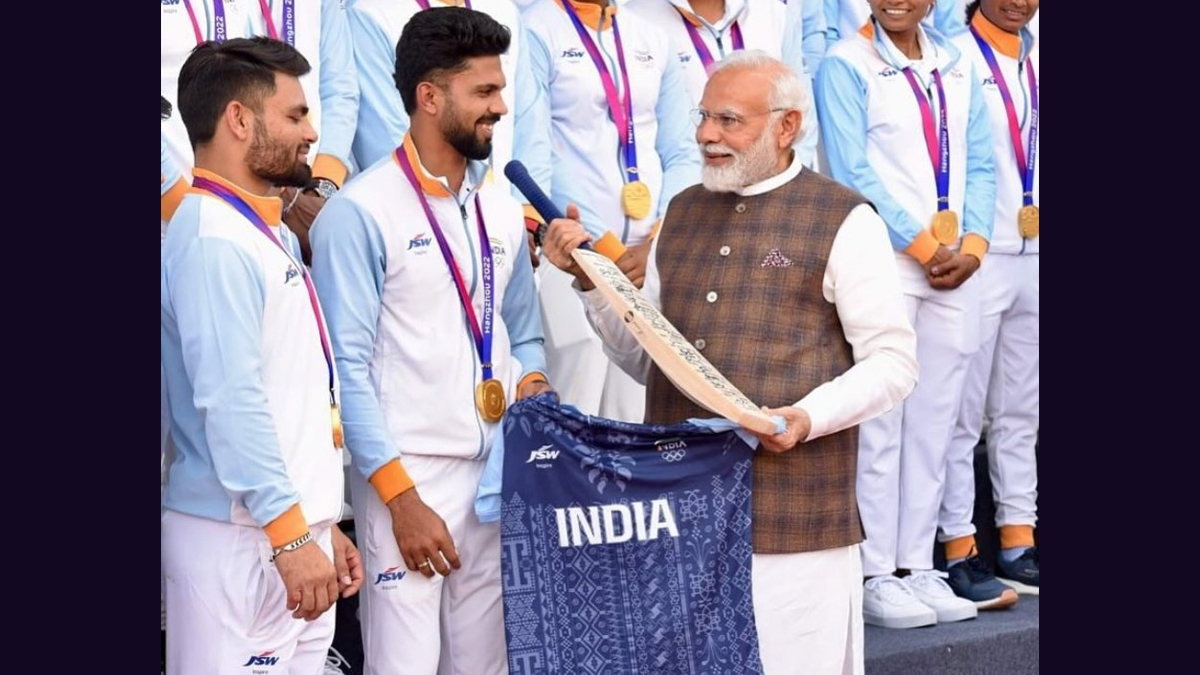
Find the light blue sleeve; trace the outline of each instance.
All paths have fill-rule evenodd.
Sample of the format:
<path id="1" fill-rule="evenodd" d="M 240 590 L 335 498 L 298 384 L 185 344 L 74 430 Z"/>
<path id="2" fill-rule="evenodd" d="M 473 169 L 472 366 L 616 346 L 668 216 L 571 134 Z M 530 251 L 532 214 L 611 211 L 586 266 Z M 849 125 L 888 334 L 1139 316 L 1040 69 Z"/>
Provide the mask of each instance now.
<path id="1" fill-rule="evenodd" d="M 265 526 L 301 501 L 289 478 L 263 382 L 262 365 L 262 325 L 266 291 L 259 265 L 245 249 L 229 240 L 207 237 L 196 239 L 187 245 L 168 281 L 170 297 L 180 335 L 184 368 L 193 390 L 194 405 L 204 424 L 205 437 L 216 478 L 235 503 L 243 504 L 258 525 Z"/>
<path id="2" fill-rule="evenodd" d="M 514 158 L 522 162 L 533 180 L 546 194 L 551 194 L 552 177 L 552 149 L 550 144 L 551 124 L 551 100 L 549 90 L 551 74 L 551 61 L 548 49 L 539 34 L 526 29 L 523 54 L 527 54 L 528 77 L 522 79 L 518 74 L 518 85 L 528 89 L 527 101 L 522 102 L 518 95 L 518 103 L 521 107 L 514 122 Z M 514 196 L 521 204 L 529 201 L 514 188 Z"/>
<path id="3" fill-rule="evenodd" d="M 866 85 L 854 68 L 842 58 L 830 57 L 825 60 L 817 78 L 817 104 L 831 177 L 863 194 L 872 203 L 887 225 L 889 237 L 894 250 L 901 251 L 908 247 L 924 228 L 891 197 L 882 181 L 868 162 L 866 152 L 867 118 Z"/>
<path id="4" fill-rule="evenodd" d="M 997 189 L 995 175 L 995 161 L 992 148 L 992 134 L 989 116 L 982 94 L 982 87 L 972 64 L 970 105 L 967 132 L 967 169 L 963 227 L 964 233 L 975 233 L 990 241 L 993 229 Z"/>
<path id="5" fill-rule="evenodd" d="M 841 37 L 839 30 L 839 16 L 840 12 L 839 5 L 839 0 L 823 0 L 826 25 L 826 48 L 834 45 Z M 820 0 L 810 0 L 808 1 L 815 2 Z"/>
<path id="6" fill-rule="evenodd" d="M 381 311 L 386 252 L 382 236 L 374 219 L 350 200 L 335 194 L 320 212 L 310 232 L 313 278 L 325 316 L 338 370 L 345 441 L 355 468 L 367 479 L 386 463 L 399 457 L 399 452 L 387 430 L 381 407 L 369 377 L 369 365 L 374 349 L 378 322 Z"/>
<path id="7" fill-rule="evenodd" d="M 344 3 L 339 0 L 322 0 L 319 56 L 321 63 L 319 90 L 321 101 L 320 153 L 332 156 L 348 169 L 351 165 L 351 148 L 358 116 L 359 100 L 359 89 L 354 60 L 354 53 Z"/>
<path id="8" fill-rule="evenodd" d="M 968 30 L 965 19 L 965 0 L 938 0 L 934 6 L 933 24 L 935 29 L 945 37 L 951 38 Z"/>
<path id="9" fill-rule="evenodd" d="M 544 44 L 522 25 L 520 40 L 521 47 L 518 56 L 514 98 L 518 109 L 514 111 L 514 158 L 522 162 L 540 187 L 549 194 L 551 184 L 550 165 L 551 150 L 550 141 L 550 103 L 547 85 L 549 81 L 548 66 L 549 60 Z M 520 203 L 527 203 L 527 199 L 513 186 L 511 195 Z"/>
<path id="10" fill-rule="evenodd" d="M 501 516 L 503 467 L 505 451 L 503 423 L 500 433 L 495 433 L 493 443 L 480 480 L 474 505 L 476 514 L 481 523 L 499 522 Z"/>
<path id="11" fill-rule="evenodd" d="M 548 375 L 544 346 L 544 339 L 539 301 L 528 246 L 528 236 L 519 236 L 519 248 L 513 261 L 513 272 L 505 290 L 501 314 L 508 331 L 512 355 L 522 363 L 521 378 L 535 370 Z"/>
<path id="12" fill-rule="evenodd" d="M 801 16 L 801 0 L 791 0 L 785 12 L 787 24 L 781 59 L 798 75 L 809 103 L 806 109 L 801 110 L 803 136 L 795 147 L 803 165 L 811 168 L 815 162 L 820 131 L 814 100 L 812 73 L 816 73 L 816 67 L 806 61 L 808 57 L 805 50 L 809 28 L 807 16 Z M 824 47 L 824 35 L 822 31 L 820 38 L 822 52 Z M 802 31 L 806 36 L 802 43 L 799 36 Z M 808 0 L 808 5 L 813 5 L 814 0 Z"/>
<path id="13" fill-rule="evenodd" d="M 656 149 L 663 165 L 663 180 L 662 193 L 659 197 L 657 217 L 662 218 L 671 199 L 684 189 L 700 182 L 700 154 L 694 135 L 695 130 L 690 121 L 691 100 L 686 88 L 682 66 L 672 53 L 667 61 L 656 106 L 656 115 L 658 122 Z"/>
<path id="14" fill-rule="evenodd" d="M 162 177 L 160 184 L 160 198 L 167 193 L 170 188 L 181 178 L 181 172 L 178 166 L 171 158 L 167 150 L 165 139 L 160 132 L 160 174 Z"/>
<path id="15" fill-rule="evenodd" d="M 409 126 L 409 119 L 394 81 L 396 44 L 392 44 L 383 29 L 366 13 L 351 7 L 347 12 L 360 93 L 358 120 L 353 143 L 354 156 L 360 169 L 364 170 L 399 147 Z"/>
<path id="16" fill-rule="evenodd" d="M 827 21 L 823 5 L 823 0 L 788 0 L 788 13 L 797 12 L 801 14 L 801 33 L 800 37 L 805 67 L 809 76 L 814 78 L 827 49 Z M 785 42 L 785 50 L 788 40 L 795 40 L 796 36 L 789 29 Z"/>

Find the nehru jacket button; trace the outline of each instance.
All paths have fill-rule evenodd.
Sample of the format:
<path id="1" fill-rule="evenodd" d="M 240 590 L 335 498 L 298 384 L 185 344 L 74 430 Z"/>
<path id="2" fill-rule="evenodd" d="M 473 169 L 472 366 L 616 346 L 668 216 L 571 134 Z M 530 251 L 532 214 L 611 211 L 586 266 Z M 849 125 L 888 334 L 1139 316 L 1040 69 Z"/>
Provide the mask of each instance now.
<path id="1" fill-rule="evenodd" d="M 707 302 L 714 303 L 718 299 L 718 295 L 715 291 L 711 291 L 707 293 L 706 298 Z"/>
<path id="2" fill-rule="evenodd" d="M 724 256 L 728 256 L 731 251 L 730 247 L 726 245 L 727 246 L 722 246 L 719 250 L 719 255 Z"/>
<path id="3" fill-rule="evenodd" d="M 694 345 L 697 350 L 703 350 L 706 346 L 706 342 L 703 338 L 695 340 Z"/>
<path id="4" fill-rule="evenodd" d="M 738 203 L 735 207 L 735 211 L 740 214 L 745 212 L 747 207 L 744 203 Z"/>

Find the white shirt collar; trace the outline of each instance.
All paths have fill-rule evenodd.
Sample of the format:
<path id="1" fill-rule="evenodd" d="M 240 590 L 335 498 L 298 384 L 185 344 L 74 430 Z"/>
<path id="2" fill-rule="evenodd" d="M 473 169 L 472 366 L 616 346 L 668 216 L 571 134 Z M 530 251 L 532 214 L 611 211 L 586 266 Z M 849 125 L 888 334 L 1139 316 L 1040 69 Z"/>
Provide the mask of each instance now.
<path id="1" fill-rule="evenodd" d="M 784 171 L 759 182 L 741 188 L 735 191 L 740 196 L 754 196 L 771 191 L 787 183 L 799 175 L 803 166 L 799 154 L 793 150 L 793 155 L 791 163 Z"/>

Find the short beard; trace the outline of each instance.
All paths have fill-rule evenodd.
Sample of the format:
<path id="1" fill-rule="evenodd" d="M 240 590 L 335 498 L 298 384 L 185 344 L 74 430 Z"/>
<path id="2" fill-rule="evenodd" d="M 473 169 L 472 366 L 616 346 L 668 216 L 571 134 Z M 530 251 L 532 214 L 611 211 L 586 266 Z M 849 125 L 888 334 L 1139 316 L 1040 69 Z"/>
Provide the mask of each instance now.
<path id="1" fill-rule="evenodd" d="M 278 143 L 269 138 L 265 122 L 260 115 L 255 120 L 255 136 L 248 153 L 246 161 L 250 169 L 254 174 L 278 187 L 306 187 L 311 181 L 311 168 L 304 162 L 296 160 L 297 147 L 288 147 L 283 143 Z"/>
<path id="2" fill-rule="evenodd" d="M 700 145 L 703 163 L 703 151 L 707 149 L 732 155 L 734 159 L 733 163 L 724 167 L 717 167 L 702 165 L 702 184 L 707 190 L 715 192 L 732 192 L 766 179 L 771 176 L 778 160 L 774 136 L 770 133 L 771 125 L 768 125 L 750 147 L 742 153 L 737 153 L 725 146 L 717 144 Z"/>
<path id="3" fill-rule="evenodd" d="M 462 155 L 468 159 L 481 161 L 486 160 L 492 155 L 492 141 L 480 139 L 476 133 L 476 128 L 479 123 L 495 123 L 499 121 L 500 116 L 486 116 L 481 118 L 474 124 L 465 125 L 460 123 L 460 117 L 457 106 L 447 96 L 447 104 L 444 115 L 439 122 L 439 129 L 446 141 Z"/>

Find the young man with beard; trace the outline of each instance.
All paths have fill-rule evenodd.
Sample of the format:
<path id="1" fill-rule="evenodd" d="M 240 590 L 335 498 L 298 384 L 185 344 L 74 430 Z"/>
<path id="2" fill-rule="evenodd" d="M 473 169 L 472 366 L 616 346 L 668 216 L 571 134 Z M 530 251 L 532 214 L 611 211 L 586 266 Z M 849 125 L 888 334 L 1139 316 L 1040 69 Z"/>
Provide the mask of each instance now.
<path id="1" fill-rule="evenodd" d="M 345 422 L 354 471 L 351 478 L 356 523 L 370 580 L 361 603 L 365 658 L 376 675 L 490 675 L 507 672 L 501 595 L 499 523 L 480 524 L 472 511 L 476 489 L 507 402 L 548 390 L 542 332 L 521 207 L 504 190 L 485 180 L 495 125 L 508 111 L 501 94 L 506 84 L 500 57 L 510 46 L 510 31 L 484 13 L 464 8 L 439 6 L 413 15 L 399 37 L 395 80 L 411 124 L 399 148 L 363 173 L 324 208 L 313 229 L 314 275 L 326 308 L 345 399 Z"/>
<path id="2" fill-rule="evenodd" d="M 717 63 L 695 115 L 703 161 L 702 186 L 689 187 L 671 201 L 662 231 L 650 250 L 643 293 L 739 390 L 788 422 L 784 433 L 759 437 L 762 445 L 753 462 L 753 601 L 764 671 L 774 675 L 863 673 L 861 542 L 863 538 L 855 495 L 858 424 L 897 406 L 915 386 L 915 333 L 905 317 L 899 282 L 884 223 L 862 196 L 804 167 L 792 147 L 806 102 L 798 74 L 764 52 L 740 51 Z M 652 362 L 568 254 L 590 236 L 577 221 L 578 209 L 570 205 L 567 219 L 554 221 L 543 245 L 551 262 L 575 276 L 590 320 L 604 341 L 607 353 L 636 379 L 647 383 L 646 423 L 666 424 L 709 415 L 673 386 Z"/>
<path id="3" fill-rule="evenodd" d="M 299 79 L 311 69 L 303 55 L 285 43 L 258 37 L 200 44 L 181 68 L 178 107 L 196 157 L 193 186 L 173 217 L 160 253 L 161 350 L 171 422 L 161 539 L 167 613 L 167 673 L 235 673 L 254 665 L 273 665 L 290 672 L 317 672 L 323 665 L 335 631 L 332 607 L 340 592 L 331 543 L 343 497 L 337 388 L 324 320 L 293 235 L 281 223 L 282 200 L 266 196 L 274 186 L 302 186 L 311 178 L 305 155 L 318 138 L 307 118 L 308 106 Z"/>

